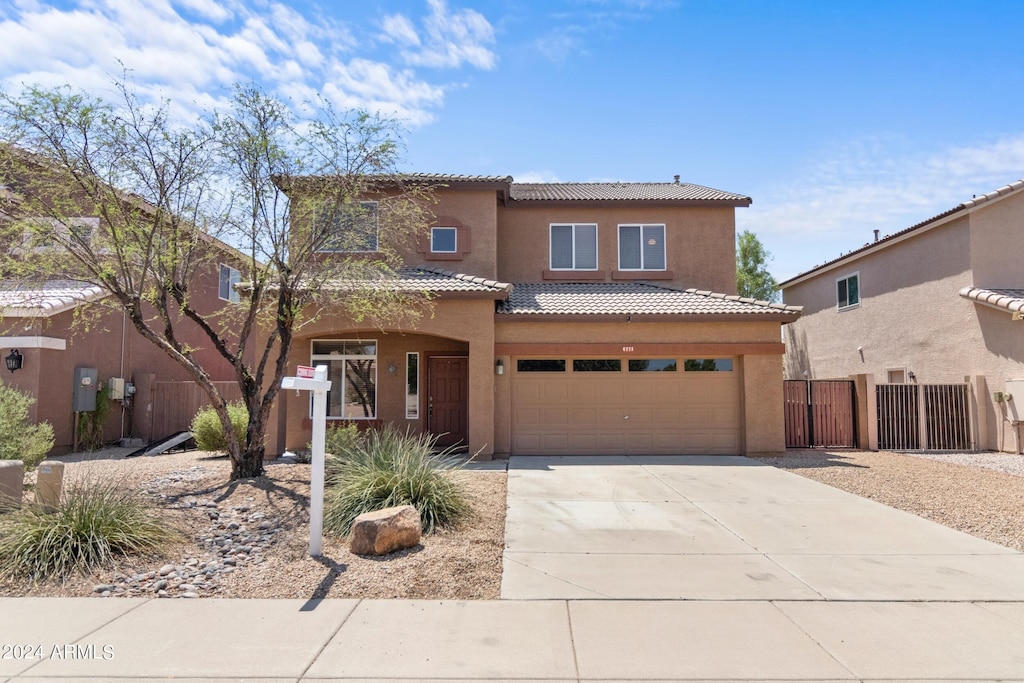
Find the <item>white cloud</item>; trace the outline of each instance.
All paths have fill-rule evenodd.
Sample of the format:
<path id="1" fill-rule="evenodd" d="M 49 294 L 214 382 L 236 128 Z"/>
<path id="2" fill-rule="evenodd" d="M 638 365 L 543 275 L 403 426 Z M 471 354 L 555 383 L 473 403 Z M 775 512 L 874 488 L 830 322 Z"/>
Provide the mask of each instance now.
<path id="1" fill-rule="evenodd" d="M 483 15 L 472 9 L 449 9 L 445 0 L 427 0 L 431 13 L 424 19 L 422 32 L 417 32 L 414 23 L 405 15 L 392 15 L 385 18 L 382 24 L 384 32 L 381 39 L 405 46 L 400 54 L 409 65 L 437 68 L 455 68 L 465 64 L 486 70 L 494 68 L 498 59 L 491 47 L 495 42 L 494 29 Z"/>
<path id="2" fill-rule="evenodd" d="M 493 32 L 484 16 L 472 10 L 449 9 L 442 0 L 428 0 L 430 12 L 423 29 L 426 45 L 412 60 L 405 56 L 405 48 L 416 48 L 418 37 L 412 25 L 399 16 L 384 19 L 402 48 L 392 59 L 400 57 L 413 68 L 397 68 L 385 57 L 373 62 L 356 39 L 351 28 L 327 16 L 304 14 L 276 0 L 254 3 L 208 0 L 78 0 L 65 9 L 25 0 L 0 11 L 0 87 L 14 91 L 28 83 L 52 86 L 66 83 L 98 94 L 110 90 L 112 78 L 126 67 L 143 97 L 170 97 L 179 111 L 192 111 L 226 99 L 234 83 L 259 82 L 268 90 L 290 95 L 324 93 L 333 103 L 399 116 L 414 126 L 431 121 L 451 84 L 420 74 L 414 67 L 493 67 L 495 57 L 486 46 L 493 43 Z"/>
<path id="3" fill-rule="evenodd" d="M 810 167 L 800 178 L 756 191 L 752 207 L 737 212 L 737 230 L 749 229 L 758 234 L 775 256 L 783 279 L 860 247 L 872 239 L 874 228 L 884 237 L 952 208 L 962 202 L 1024 178 L 1024 134 L 974 145 L 954 147 L 923 155 L 901 153 L 901 140 L 865 139 L 828 149 L 821 160 Z"/>
<path id="4" fill-rule="evenodd" d="M 524 172 L 512 174 L 514 181 L 518 183 L 556 183 L 563 182 L 555 172 L 548 170 L 532 170 Z"/>

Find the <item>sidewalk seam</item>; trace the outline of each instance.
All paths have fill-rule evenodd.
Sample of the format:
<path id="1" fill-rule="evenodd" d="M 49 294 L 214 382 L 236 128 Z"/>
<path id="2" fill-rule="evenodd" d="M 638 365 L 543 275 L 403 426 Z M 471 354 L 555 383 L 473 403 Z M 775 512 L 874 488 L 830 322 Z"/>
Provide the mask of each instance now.
<path id="1" fill-rule="evenodd" d="M 356 604 L 345 617 L 334 631 L 329 636 L 315 654 L 296 680 L 298 682 L 303 680 L 311 667 L 316 663 L 326 648 L 332 641 L 360 606 L 364 599 L 359 599 Z"/>
<path id="2" fill-rule="evenodd" d="M 802 633 L 813 643 L 818 647 L 831 659 L 838 665 L 848 672 L 854 680 L 859 681 L 864 679 L 843 662 L 837 658 L 835 654 L 826 647 L 790 616 L 785 611 L 778 607 L 777 603 L 782 601 L 771 600 L 767 602 L 780 614 Z M 821 602 L 828 603 L 828 599 L 814 602 Z"/>
<path id="3" fill-rule="evenodd" d="M 569 607 L 570 600 L 565 600 L 564 602 L 569 630 L 570 644 L 572 651 L 575 677 L 576 681 L 580 681 L 580 670 L 577 652 L 575 645 L 575 637 L 572 620 L 571 611 Z"/>

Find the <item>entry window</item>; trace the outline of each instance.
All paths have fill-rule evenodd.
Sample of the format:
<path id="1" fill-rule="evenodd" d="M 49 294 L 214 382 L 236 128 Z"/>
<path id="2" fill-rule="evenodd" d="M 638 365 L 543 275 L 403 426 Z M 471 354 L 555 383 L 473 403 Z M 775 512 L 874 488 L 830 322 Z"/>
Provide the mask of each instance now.
<path id="1" fill-rule="evenodd" d="M 688 359 L 684 361 L 684 371 L 689 372 L 731 372 L 733 369 L 733 363 L 732 359 Z"/>
<path id="2" fill-rule="evenodd" d="M 321 206 L 316 219 L 318 233 L 323 238 L 317 251 L 326 252 L 378 252 L 379 212 L 378 202 L 372 201 L 346 203 L 339 206 L 326 203 Z"/>
<path id="3" fill-rule="evenodd" d="M 617 359 L 577 359 L 573 361 L 573 372 L 621 372 L 621 360 Z"/>
<path id="4" fill-rule="evenodd" d="M 630 359 L 628 362 L 628 368 L 630 372 L 677 372 L 677 363 L 676 359 Z"/>
<path id="5" fill-rule="evenodd" d="M 431 230 L 431 253 L 457 253 L 457 229 L 453 227 L 433 227 Z"/>
<path id="6" fill-rule="evenodd" d="M 419 400 L 418 391 L 419 369 L 419 352 L 408 352 L 406 355 L 406 419 L 418 419 L 419 415 Z"/>
<path id="7" fill-rule="evenodd" d="M 315 340 L 312 344 L 311 365 L 328 365 L 328 378 L 333 383 L 327 397 L 327 418 L 332 419 L 372 419 L 376 417 L 377 348 L 376 341 L 350 340 Z"/>
<path id="8" fill-rule="evenodd" d="M 856 273 L 837 280 L 837 306 L 840 310 L 853 307 L 858 306 L 860 302 L 859 287 L 859 273 Z"/>
<path id="9" fill-rule="evenodd" d="M 566 372 L 566 361 L 562 359 L 558 360 L 552 359 L 521 359 L 517 361 L 517 372 Z"/>
<path id="10" fill-rule="evenodd" d="M 891 384 L 901 384 L 906 383 L 906 372 L 904 368 L 887 369 L 887 382 Z"/>
<path id="11" fill-rule="evenodd" d="M 550 264 L 552 270 L 597 270 L 597 224 L 551 224 L 550 229 Z"/>
<path id="12" fill-rule="evenodd" d="M 619 225 L 619 270 L 666 270 L 665 226 L 658 224 L 652 225 Z"/>
<path id="13" fill-rule="evenodd" d="M 241 278 L 240 271 L 224 264 L 220 264 L 219 269 L 219 299 L 234 303 L 239 303 L 240 299 L 240 293 L 233 287 L 240 282 Z"/>

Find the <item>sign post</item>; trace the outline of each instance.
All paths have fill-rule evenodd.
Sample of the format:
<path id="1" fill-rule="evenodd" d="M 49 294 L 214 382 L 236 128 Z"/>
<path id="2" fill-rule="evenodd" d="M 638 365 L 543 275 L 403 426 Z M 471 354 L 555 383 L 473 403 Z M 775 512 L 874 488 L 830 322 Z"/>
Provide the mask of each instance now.
<path id="1" fill-rule="evenodd" d="M 282 389 L 304 390 L 313 392 L 312 436 L 312 460 L 310 498 L 310 527 L 309 556 L 314 557 L 322 555 L 323 511 L 325 476 L 325 453 L 327 394 L 333 383 L 327 379 L 327 365 L 320 365 L 315 368 L 299 365 L 296 377 L 282 377 Z"/>

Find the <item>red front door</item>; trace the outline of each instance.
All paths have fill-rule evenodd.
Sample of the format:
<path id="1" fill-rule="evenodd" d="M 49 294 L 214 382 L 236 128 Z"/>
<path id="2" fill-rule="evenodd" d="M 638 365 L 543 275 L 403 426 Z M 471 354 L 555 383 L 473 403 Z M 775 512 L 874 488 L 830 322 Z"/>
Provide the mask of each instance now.
<path id="1" fill-rule="evenodd" d="M 441 446 L 450 446 L 467 443 L 468 357 L 430 357 L 428 365 L 428 429 L 431 434 L 438 436 L 437 444 Z"/>

